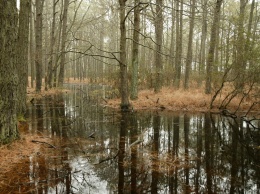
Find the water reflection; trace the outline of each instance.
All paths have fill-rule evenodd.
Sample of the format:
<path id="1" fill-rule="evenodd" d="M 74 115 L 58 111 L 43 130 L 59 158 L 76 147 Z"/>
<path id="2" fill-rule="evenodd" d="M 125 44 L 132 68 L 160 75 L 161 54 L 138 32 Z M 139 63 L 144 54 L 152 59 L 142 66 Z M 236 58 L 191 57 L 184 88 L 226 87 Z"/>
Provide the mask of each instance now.
<path id="1" fill-rule="evenodd" d="M 57 149 L 51 149 L 48 157 L 42 157 L 34 156 L 30 162 L 30 169 L 29 182 L 34 185 L 33 192 L 42 193 L 180 193 L 259 193 L 260 176 L 259 122 L 248 123 L 241 119 L 221 116 L 208 113 L 199 114 L 152 112 L 118 112 L 99 105 L 106 92 L 102 86 L 69 85 L 72 91 L 62 96 L 55 96 L 42 99 L 30 106 L 28 118 L 31 122 L 30 132 L 47 133 L 54 138 Z"/>

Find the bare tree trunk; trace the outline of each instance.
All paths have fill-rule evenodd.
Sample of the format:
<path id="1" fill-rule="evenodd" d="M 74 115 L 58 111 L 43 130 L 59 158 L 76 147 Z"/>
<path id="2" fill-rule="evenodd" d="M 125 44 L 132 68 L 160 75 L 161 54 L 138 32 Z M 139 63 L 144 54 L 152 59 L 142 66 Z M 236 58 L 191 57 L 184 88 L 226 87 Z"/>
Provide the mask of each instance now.
<path id="1" fill-rule="evenodd" d="M 176 1 L 175 1 L 176 17 L 175 15 L 176 19 L 176 42 L 175 40 L 176 44 L 176 52 L 174 65 L 175 67 L 174 79 L 174 83 L 175 87 L 177 84 L 175 83 L 179 81 L 177 81 L 178 74 L 179 70 L 178 72 L 180 60 L 179 58 L 181 57 L 179 56 L 180 50 L 180 46 L 179 48 L 180 42 L 180 15 L 179 0 L 178 0 Z"/>
<path id="2" fill-rule="evenodd" d="M 35 31 L 36 49 L 35 58 L 36 76 L 36 92 L 40 92 L 41 91 L 42 83 L 42 65 L 43 67 L 42 58 L 42 25 L 43 15 L 42 17 L 43 10 L 44 0 L 36 0 L 36 22 Z"/>
<path id="3" fill-rule="evenodd" d="M 157 93 L 160 92 L 160 91 L 162 87 L 162 71 L 163 67 L 162 60 L 162 54 L 161 56 L 162 50 L 162 45 L 163 27 L 163 17 L 162 13 L 163 7 L 163 0 L 156 0 L 156 8 L 155 27 L 155 34 L 156 40 L 155 38 L 156 44 L 155 58 L 156 76 L 156 81 L 154 90 L 156 94 Z"/>
<path id="4" fill-rule="evenodd" d="M 16 114 L 17 100 L 17 83 L 18 81 L 16 65 L 16 47 L 18 18 L 16 4 L 16 0 L 0 0 L 0 25 L 1 23 L 0 32 L 0 43 L 1 47 L 0 52 L 0 110 L 0 145 L 3 144 L 8 143 L 15 139 L 19 137 L 19 133 L 17 129 L 17 118 Z"/>
<path id="5" fill-rule="evenodd" d="M 236 76 L 237 78 L 235 82 L 235 86 L 237 89 L 242 91 L 242 90 L 244 87 L 245 67 L 246 69 L 245 58 L 245 39 L 244 35 L 245 29 L 244 30 L 245 11 L 246 5 L 248 2 L 248 0 L 240 0 L 240 9 L 238 25 L 237 45 L 236 48 L 237 48 L 236 52 L 237 52 L 237 61 L 235 66 L 235 70 Z"/>
<path id="6" fill-rule="evenodd" d="M 32 11 L 32 7 L 33 7 L 31 3 L 30 12 L 30 42 L 29 40 L 30 44 L 30 59 L 31 75 L 31 82 L 30 84 L 32 89 L 34 87 L 35 75 L 35 43 L 34 45 L 35 41 L 34 30 L 35 29 L 34 26 L 34 15 Z"/>
<path id="7" fill-rule="evenodd" d="M 126 53 L 126 35 L 125 16 L 126 18 L 125 11 L 125 5 L 127 0 L 119 0 L 120 10 L 120 30 L 121 34 L 120 39 L 120 63 L 119 61 L 120 69 L 120 83 L 121 101 L 121 108 L 122 110 L 126 110 L 129 109 L 130 103 L 129 105 L 128 86 L 127 72 Z"/>
<path id="8" fill-rule="evenodd" d="M 62 12 L 60 15 L 60 20 L 58 28 L 57 36 L 56 41 L 57 43 L 55 51 L 56 52 L 54 56 L 54 66 L 52 72 L 53 70 L 53 87 L 57 87 L 58 83 L 57 85 L 57 70 L 59 65 L 60 55 L 59 53 L 60 49 L 61 40 L 62 26 Z M 61 7 L 63 7 L 63 1 L 61 1 Z"/>
<path id="9" fill-rule="evenodd" d="M 54 54 L 53 51 L 54 53 L 55 38 L 55 34 L 56 18 L 56 5 L 58 2 L 57 0 L 53 0 L 53 4 L 52 17 L 52 23 L 50 37 L 51 41 L 50 42 L 50 50 L 49 55 L 50 55 L 48 64 L 47 77 L 47 83 L 46 83 L 49 88 L 52 88 L 53 71 Z"/>
<path id="10" fill-rule="evenodd" d="M 199 73 L 200 75 L 204 75 L 205 71 L 206 52 L 206 46 L 207 28 L 207 1 L 209 0 L 202 0 L 203 6 L 202 24 L 201 45 L 200 46 L 199 66 Z M 202 78 L 200 76 L 199 78 L 198 85 L 200 86 L 202 82 Z"/>
<path id="11" fill-rule="evenodd" d="M 68 14 L 69 0 L 64 0 L 64 9 L 63 13 L 62 28 L 61 45 L 61 51 L 60 68 L 58 83 L 58 86 L 61 87 L 63 86 L 64 79 L 65 67 L 65 49 L 67 34 L 67 18 Z"/>
<path id="12" fill-rule="evenodd" d="M 210 45 L 208 54 L 207 58 L 206 71 L 206 79 L 205 92 L 206 94 L 210 94 L 211 92 L 212 74 L 214 59 L 214 58 L 216 43 L 217 30 L 219 27 L 219 21 L 221 6 L 223 0 L 217 0 L 216 2 L 216 6 L 214 12 L 214 16 L 213 23 L 211 28 Z"/>
<path id="13" fill-rule="evenodd" d="M 174 64 L 174 57 L 176 56 L 175 51 L 175 30 L 174 32 L 175 24 L 175 14 L 174 1 L 172 1 L 171 4 L 172 8 L 171 19 L 171 36 L 170 51 L 170 64 Z"/>
<path id="14" fill-rule="evenodd" d="M 134 17 L 134 24 L 133 41 L 132 60 L 132 70 L 131 94 L 131 99 L 133 99 L 133 100 L 138 98 L 138 74 L 139 58 L 138 60 L 139 54 L 138 55 L 139 49 L 139 42 L 140 24 L 140 10 L 139 6 L 140 0 L 135 0 Z"/>
<path id="15" fill-rule="evenodd" d="M 182 62 L 182 41 L 183 33 L 182 35 L 183 27 L 183 20 L 182 22 L 183 15 L 182 17 L 183 11 L 183 0 L 180 1 L 178 0 L 176 2 L 176 49 L 175 66 L 175 71 L 174 84 L 178 89 L 180 85 L 181 72 Z"/>
<path id="16" fill-rule="evenodd" d="M 249 21 L 248 26 L 247 32 L 247 36 L 245 48 L 246 54 L 246 61 L 249 61 L 249 66 L 252 65 L 251 62 L 252 60 L 250 58 L 250 50 L 251 52 L 253 47 L 254 46 L 250 45 L 250 40 L 251 40 L 253 36 L 252 35 L 252 28 L 253 18 L 255 6 L 255 0 L 252 0 L 250 11 Z M 254 42 L 253 40 L 252 42 Z"/>
<path id="17" fill-rule="evenodd" d="M 188 89 L 189 85 L 190 72 L 192 61 L 193 39 L 194 24 L 195 12 L 195 0 L 191 0 L 190 2 L 191 9 L 190 26 L 189 34 L 188 49 L 186 62 L 185 75 L 184 85 L 184 89 Z"/>
<path id="18" fill-rule="evenodd" d="M 99 65 L 99 71 L 102 84 L 104 80 L 104 58 L 101 56 L 104 56 L 104 35 L 105 37 L 104 33 L 104 29 L 102 24 L 100 24 L 100 28 L 101 28 L 99 36 L 100 36 L 100 41 L 99 39 L 100 43 L 99 41 L 100 52 L 99 53 L 101 57 L 98 59 L 100 60 Z M 83 80 L 85 77 L 85 75 L 83 75 Z M 83 72 L 85 72 L 84 70 Z M 84 65 L 84 62 L 83 63 Z"/>
<path id="19" fill-rule="evenodd" d="M 19 51 L 17 54 L 18 61 L 17 65 L 18 73 L 18 78 L 19 82 L 18 89 L 18 96 L 17 94 L 18 99 L 17 114 L 21 115 L 25 114 L 26 110 L 26 97 L 27 93 L 28 77 L 28 59 L 29 31 L 29 16 L 31 5 L 31 0 L 24 0 L 20 2 L 19 22 L 18 37 L 18 43 L 17 47 Z"/>

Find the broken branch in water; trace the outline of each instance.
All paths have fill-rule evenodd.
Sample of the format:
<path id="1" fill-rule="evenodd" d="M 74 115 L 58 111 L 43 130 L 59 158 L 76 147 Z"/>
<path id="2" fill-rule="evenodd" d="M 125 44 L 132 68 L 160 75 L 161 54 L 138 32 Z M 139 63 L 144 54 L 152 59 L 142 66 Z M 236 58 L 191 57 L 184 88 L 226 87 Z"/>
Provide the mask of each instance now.
<path id="1" fill-rule="evenodd" d="M 101 160 L 97 163 L 94 165 L 100 164 L 107 161 L 114 159 L 119 155 L 119 150 L 116 155 L 111 157 L 106 158 L 102 160 Z"/>
<path id="2" fill-rule="evenodd" d="M 35 140 L 31 140 L 31 142 L 36 143 L 43 143 L 49 145 L 51 147 L 56 149 L 56 146 L 53 145 L 49 143 L 41 141 Z"/>
<path id="3" fill-rule="evenodd" d="M 91 138 L 95 138 L 95 132 L 92 133 L 87 137 Z"/>
<path id="4" fill-rule="evenodd" d="M 136 140 L 136 141 L 132 143 L 129 147 L 131 147 L 135 145 L 139 144 L 143 142 L 143 140 L 139 139 Z"/>

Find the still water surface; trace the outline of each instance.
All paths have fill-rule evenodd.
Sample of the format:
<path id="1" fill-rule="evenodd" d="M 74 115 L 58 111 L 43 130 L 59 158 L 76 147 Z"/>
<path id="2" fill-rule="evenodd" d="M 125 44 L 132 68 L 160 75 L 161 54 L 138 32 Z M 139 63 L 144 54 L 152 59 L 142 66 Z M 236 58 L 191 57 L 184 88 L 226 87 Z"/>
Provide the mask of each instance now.
<path id="1" fill-rule="evenodd" d="M 30 158 L 29 167 L 29 184 L 19 183 L 20 190 L 24 190 L 24 186 L 33 193 L 88 193 L 92 194 L 99 193 L 189 193 L 259 193 L 260 185 L 260 146 L 259 121 L 246 122 L 240 118 L 225 117 L 217 114 L 205 113 L 196 114 L 188 113 L 172 113 L 161 111 L 123 112 L 112 110 L 105 106 L 100 106 L 100 102 L 105 103 L 102 99 L 112 94 L 102 86 L 78 85 L 71 84 L 66 86 L 73 91 L 66 94 L 43 98 L 30 105 L 28 112 L 28 119 L 31 123 L 30 132 L 47 133 L 49 137 L 54 137 L 56 149 L 51 148 L 49 157 L 39 155 Z"/>

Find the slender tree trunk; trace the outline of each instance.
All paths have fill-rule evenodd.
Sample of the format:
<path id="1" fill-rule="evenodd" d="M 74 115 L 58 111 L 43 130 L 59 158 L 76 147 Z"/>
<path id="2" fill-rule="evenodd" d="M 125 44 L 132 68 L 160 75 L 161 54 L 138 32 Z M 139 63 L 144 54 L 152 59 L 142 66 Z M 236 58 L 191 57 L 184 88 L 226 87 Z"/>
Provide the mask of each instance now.
<path id="1" fill-rule="evenodd" d="M 1 47 L 0 52 L 0 110 L 0 144 L 8 143 L 13 140 L 19 137 L 19 133 L 17 129 L 17 118 L 16 114 L 17 102 L 17 85 L 18 81 L 16 65 L 16 49 L 18 17 L 17 13 L 16 2 L 15 0 L 0 0 L 0 25 L 1 23 L 0 32 L 0 43 Z"/>
<path id="2" fill-rule="evenodd" d="M 65 67 L 65 49 L 67 34 L 67 18 L 68 14 L 69 0 L 64 0 L 64 7 L 62 24 L 62 28 L 61 45 L 61 51 L 60 68 L 58 83 L 58 86 L 61 87 L 63 86 L 64 79 Z"/>
<path id="3" fill-rule="evenodd" d="M 60 20 L 58 29 L 56 41 L 57 43 L 55 51 L 57 53 L 54 56 L 54 66 L 52 72 L 53 70 L 53 87 L 57 87 L 57 70 L 59 65 L 60 57 L 60 47 L 61 41 L 62 25 L 62 13 L 60 16 Z M 63 1 L 61 1 L 61 7 L 63 7 Z"/>
<path id="4" fill-rule="evenodd" d="M 214 59 L 215 50 L 216 42 L 217 30 L 219 27 L 219 21 L 221 6 L 223 0 L 217 0 L 216 2 L 216 6 L 214 12 L 214 16 L 213 23 L 211 28 L 211 32 L 210 41 L 209 50 L 207 58 L 206 71 L 206 81 L 205 92 L 206 94 L 210 94 L 211 92 L 212 74 Z"/>
<path id="5" fill-rule="evenodd" d="M 179 88 L 180 84 L 181 75 L 182 59 L 182 43 L 183 33 L 182 35 L 183 27 L 183 20 L 182 22 L 183 15 L 183 0 L 180 1 L 178 0 L 176 2 L 176 49 L 175 66 L 175 72 L 174 83 L 175 87 Z"/>
<path id="6" fill-rule="evenodd" d="M 185 75 L 184 85 L 184 89 L 188 89 L 189 85 L 190 72 L 192 61 L 193 39 L 194 24 L 195 12 L 195 0 L 191 0 L 190 3 L 191 9 L 190 26 L 189 34 L 188 49 L 186 62 Z"/>
<path id="7" fill-rule="evenodd" d="M 31 5 L 31 0 L 24 0 L 20 2 L 19 22 L 18 37 L 18 43 L 17 47 L 19 51 L 17 54 L 18 61 L 17 66 L 19 83 L 18 88 L 18 96 L 17 94 L 18 99 L 17 114 L 19 115 L 23 115 L 26 111 L 26 97 L 27 93 L 28 77 L 28 57 L 29 49 L 28 51 L 29 41 L 29 16 Z"/>
<path id="8" fill-rule="evenodd" d="M 135 0 L 134 17 L 134 24 L 133 41 L 132 60 L 132 72 L 131 95 L 131 99 L 133 100 L 138 98 L 138 77 L 139 55 L 139 42 L 140 24 L 140 13 L 139 6 L 140 0 Z"/>
<path id="9" fill-rule="evenodd" d="M 52 23 L 50 37 L 51 41 L 50 42 L 50 52 L 49 54 L 50 56 L 48 64 L 47 77 L 47 84 L 49 88 L 52 88 L 53 71 L 54 54 L 53 51 L 54 51 L 55 39 L 55 34 L 56 18 L 56 5 L 58 1 L 57 0 L 53 0 L 53 6 L 52 19 Z"/>
<path id="10" fill-rule="evenodd" d="M 42 25 L 43 15 L 42 17 L 43 10 L 44 0 L 36 0 L 36 22 L 35 31 L 36 49 L 35 57 L 36 75 L 36 92 L 40 92 L 41 91 L 42 83 L 42 68 L 43 64 L 42 59 Z"/>
<path id="11" fill-rule="evenodd" d="M 156 94 L 157 93 L 160 92 L 160 91 L 162 87 L 162 71 L 163 67 L 162 60 L 162 54 L 161 56 L 162 50 L 162 46 L 163 28 L 163 17 L 162 13 L 163 7 L 163 0 L 156 0 L 156 8 L 155 27 L 155 34 L 156 40 L 155 38 L 156 44 L 155 60 L 156 74 L 156 81 L 154 90 Z"/>
<path id="12" fill-rule="evenodd" d="M 200 49 L 199 66 L 199 73 L 200 75 L 204 75 L 205 71 L 206 52 L 206 47 L 207 29 L 207 8 L 207 1 L 209 0 L 202 0 L 203 6 L 202 24 L 201 42 Z M 200 76 L 198 83 L 198 84 L 200 87 L 203 79 Z"/>
<path id="13" fill-rule="evenodd" d="M 125 12 L 126 0 L 119 0 L 120 10 L 120 33 L 121 31 L 120 40 L 120 60 L 119 64 L 120 68 L 120 83 L 121 101 L 121 108 L 122 110 L 126 110 L 129 109 L 130 103 L 129 105 L 128 86 L 127 71 L 126 52 L 126 34 L 125 17 Z"/>
<path id="14" fill-rule="evenodd" d="M 33 7 L 31 3 L 30 12 L 30 42 L 29 40 L 30 44 L 30 59 L 31 75 L 31 82 L 30 84 L 32 89 L 34 87 L 35 75 L 35 43 L 34 45 L 35 41 L 34 30 L 35 29 L 34 26 L 34 16 L 32 12 L 32 7 Z"/>
<path id="15" fill-rule="evenodd" d="M 251 45 L 250 44 L 250 40 L 251 40 L 253 36 L 252 35 L 252 30 L 253 18 L 255 6 L 255 0 L 252 0 L 250 11 L 249 21 L 248 26 L 247 32 L 247 36 L 245 48 L 246 54 L 246 62 L 249 61 L 249 67 L 252 63 L 251 62 L 252 60 L 250 58 L 250 53 L 252 50 L 253 46 Z M 254 42 L 253 40 L 252 42 Z"/>
<path id="16" fill-rule="evenodd" d="M 245 48 L 245 39 L 244 35 L 245 29 L 244 30 L 245 11 L 246 5 L 248 1 L 249 0 L 240 0 L 240 9 L 238 25 L 237 46 L 236 44 L 237 52 L 237 61 L 235 66 L 235 70 L 236 76 L 237 78 L 235 82 L 235 86 L 238 90 L 242 91 L 243 87 L 244 89 L 244 85 L 245 79 L 244 81 L 246 64 L 245 61 L 246 61 L 245 54 L 246 53 Z"/>
<path id="17" fill-rule="evenodd" d="M 180 19 L 179 0 L 177 0 L 175 1 L 176 17 L 175 15 L 176 19 L 176 42 L 175 40 L 176 44 L 176 52 L 174 65 L 175 65 L 174 83 L 175 87 L 177 84 L 175 84 L 179 81 L 177 79 L 178 75 L 178 72 L 180 60 L 179 58 L 181 57 L 179 56 L 180 50 L 180 46 L 179 48 L 180 42 L 180 21 L 179 23 Z"/>
<path id="18" fill-rule="evenodd" d="M 176 15 L 175 11 L 174 2 L 173 0 L 171 3 L 172 8 L 171 19 L 171 36 L 170 51 L 170 64 L 174 64 L 174 57 L 176 56 L 175 51 L 175 30 L 174 32 L 175 24 L 175 13 Z"/>
<path id="19" fill-rule="evenodd" d="M 104 56 L 104 35 L 105 37 L 104 32 L 103 24 L 100 24 L 100 28 L 101 28 L 99 36 L 100 38 L 99 43 L 100 51 L 99 53 L 101 57 L 98 59 L 100 60 L 99 64 L 99 68 L 100 76 L 101 80 L 100 80 L 103 84 L 104 78 L 104 67 L 105 69 L 104 62 L 104 58 L 101 56 Z M 85 75 L 83 75 L 83 78 L 85 78 Z M 84 65 L 84 62 L 83 63 Z"/>

